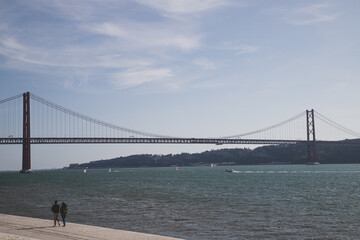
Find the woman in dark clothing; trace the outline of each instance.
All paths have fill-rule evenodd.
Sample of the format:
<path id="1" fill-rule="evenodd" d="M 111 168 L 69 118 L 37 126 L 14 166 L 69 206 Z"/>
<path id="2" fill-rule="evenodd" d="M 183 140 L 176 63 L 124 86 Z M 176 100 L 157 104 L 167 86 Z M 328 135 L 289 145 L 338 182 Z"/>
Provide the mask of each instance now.
<path id="1" fill-rule="evenodd" d="M 65 226 L 66 220 L 65 221 L 67 213 L 68 208 L 67 210 L 67 206 L 63 201 L 60 208 L 60 212 L 63 222 L 63 226 Z"/>

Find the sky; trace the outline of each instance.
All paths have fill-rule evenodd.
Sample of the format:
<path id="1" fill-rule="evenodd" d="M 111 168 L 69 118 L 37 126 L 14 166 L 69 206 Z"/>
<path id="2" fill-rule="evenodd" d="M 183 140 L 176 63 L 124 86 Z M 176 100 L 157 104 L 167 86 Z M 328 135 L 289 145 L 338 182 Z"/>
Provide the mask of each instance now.
<path id="1" fill-rule="evenodd" d="M 28 91 L 65 107 L 103 121 L 127 128 L 164 135 L 187 137 L 212 137 L 233 135 L 263 128 L 282 121 L 308 109 L 315 109 L 338 123 L 360 133 L 360 107 L 360 80 L 360 0 L 301 0 L 297 1 L 275 0 L 113 0 L 0 0 L 0 100 Z M 84 162 L 142 153 L 161 154 L 188 152 L 198 152 L 217 148 L 215 146 L 173 145 L 42 145 L 32 147 L 32 165 L 34 169 L 63 167 L 75 162 Z M 21 146 L 1 145 L 0 170 L 18 170 L 21 166 Z"/>

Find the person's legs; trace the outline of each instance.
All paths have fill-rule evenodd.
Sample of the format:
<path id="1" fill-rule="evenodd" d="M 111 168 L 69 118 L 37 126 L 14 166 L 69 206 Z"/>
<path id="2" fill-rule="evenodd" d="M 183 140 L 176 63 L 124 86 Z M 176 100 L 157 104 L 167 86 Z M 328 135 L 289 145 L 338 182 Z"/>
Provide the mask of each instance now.
<path id="1" fill-rule="evenodd" d="M 58 221 L 58 214 L 54 213 L 54 228 L 56 225 L 56 221 Z"/>
<path id="2" fill-rule="evenodd" d="M 65 226 L 66 220 L 66 216 L 65 215 L 61 215 L 62 217 L 63 222 L 63 226 Z"/>

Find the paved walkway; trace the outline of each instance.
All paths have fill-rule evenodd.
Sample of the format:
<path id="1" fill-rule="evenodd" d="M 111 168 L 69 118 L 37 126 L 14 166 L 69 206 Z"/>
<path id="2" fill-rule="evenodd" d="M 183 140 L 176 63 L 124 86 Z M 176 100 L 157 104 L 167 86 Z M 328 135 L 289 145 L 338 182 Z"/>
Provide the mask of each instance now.
<path id="1" fill-rule="evenodd" d="M 53 221 L 41 219 L 16 216 L 10 215 L 0 214 L 0 240 L 50 240 L 48 239 L 57 240 L 66 240 L 70 239 L 81 240 L 144 240 L 176 240 L 176 238 L 139 233 L 105 228 L 71 223 L 67 223 L 66 227 L 58 227 L 60 226 L 53 227 Z"/>

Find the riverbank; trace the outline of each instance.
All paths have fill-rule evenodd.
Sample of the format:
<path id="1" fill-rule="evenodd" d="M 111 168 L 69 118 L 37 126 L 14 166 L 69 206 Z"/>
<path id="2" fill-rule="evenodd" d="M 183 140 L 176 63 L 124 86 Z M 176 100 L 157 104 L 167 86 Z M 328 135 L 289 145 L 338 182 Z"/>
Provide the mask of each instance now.
<path id="1" fill-rule="evenodd" d="M 72 223 L 67 223 L 65 227 L 59 226 L 53 227 L 53 221 L 42 219 L 17 216 L 12 215 L 0 214 L 0 240 L 46 240 L 50 239 L 57 240 L 73 239 L 84 240 L 93 240 L 97 239 L 104 240 L 113 240 L 117 239 L 128 240 L 175 240 L 179 238 L 176 238 L 141 233 L 119 230 L 106 228 Z"/>

